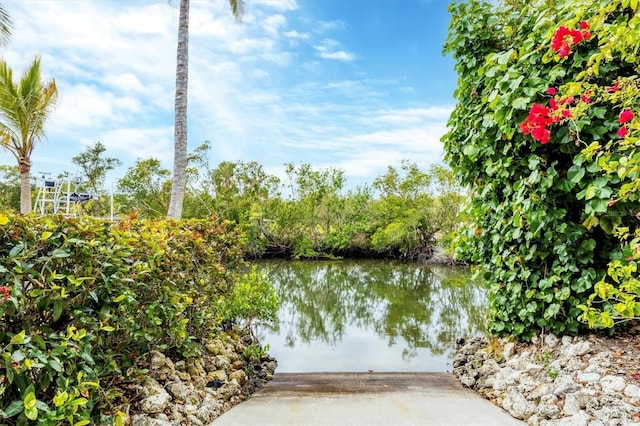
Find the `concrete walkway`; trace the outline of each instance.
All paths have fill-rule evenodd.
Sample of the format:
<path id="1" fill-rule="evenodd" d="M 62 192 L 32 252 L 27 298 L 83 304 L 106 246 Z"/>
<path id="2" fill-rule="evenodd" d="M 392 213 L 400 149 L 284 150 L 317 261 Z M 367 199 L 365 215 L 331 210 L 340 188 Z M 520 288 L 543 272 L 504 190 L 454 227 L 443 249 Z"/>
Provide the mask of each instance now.
<path id="1" fill-rule="evenodd" d="M 212 425 L 276 425 L 280 426 L 335 425 L 345 426 L 356 425 L 522 425 L 525 423 L 512 418 L 509 414 L 472 392 L 462 387 L 452 374 L 446 373 L 309 373 L 305 374 L 287 373 L 276 374 L 274 380 L 258 391 L 248 400 L 237 405 L 214 421 Z"/>

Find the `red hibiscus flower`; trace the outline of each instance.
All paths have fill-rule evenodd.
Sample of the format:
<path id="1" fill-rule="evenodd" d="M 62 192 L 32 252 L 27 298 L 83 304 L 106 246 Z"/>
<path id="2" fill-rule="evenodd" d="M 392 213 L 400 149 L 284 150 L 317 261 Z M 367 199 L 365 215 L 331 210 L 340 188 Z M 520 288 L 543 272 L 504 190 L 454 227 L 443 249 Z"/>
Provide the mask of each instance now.
<path id="1" fill-rule="evenodd" d="M 622 124 L 628 122 L 632 120 L 634 116 L 634 114 L 631 110 L 627 109 L 626 109 L 620 113 L 618 120 L 618 122 Z"/>
<path id="2" fill-rule="evenodd" d="M 617 135 L 621 138 L 627 137 L 626 136 L 628 132 L 628 129 L 626 127 L 622 127 L 618 130 Z"/>

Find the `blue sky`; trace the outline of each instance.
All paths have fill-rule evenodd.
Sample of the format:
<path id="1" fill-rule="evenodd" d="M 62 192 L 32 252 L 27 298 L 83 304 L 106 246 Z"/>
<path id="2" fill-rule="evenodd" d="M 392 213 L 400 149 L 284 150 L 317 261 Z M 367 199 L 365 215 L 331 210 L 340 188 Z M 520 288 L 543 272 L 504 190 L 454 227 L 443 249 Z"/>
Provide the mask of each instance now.
<path id="1" fill-rule="evenodd" d="M 452 59 L 441 55 L 449 21 L 446 0 L 246 0 L 246 13 L 240 24 L 232 18 L 227 0 L 191 0 L 188 146 L 192 149 L 211 140 L 210 165 L 215 166 L 220 161 L 258 161 L 270 173 L 283 177 L 284 163 L 310 163 L 318 167 L 336 167 L 344 170 L 350 184 L 372 181 L 390 165 L 397 166 L 406 158 L 424 166 L 443 161 L 440 140 L 454 104 L 453 96 L 456 80 Z M 47 138 L 34 150 L 32 173 L 78 171 L 70 159 L 98 140 L 107 147 L 106 155 L 119 158 L 124 165 L 108 175 L 108 183 L 117 180 L 137 159 L 156 158 L 171 170 L 173 154 L 173 117 L 178 9 L 178 0 L 170 7 L 167 0 L 16 0 L 3 2 L 15 23 L 13 36 L 3 55 L 18 77 L 39 53 L 44 77 L 56 79 L 60 99 L 46 127 Z M 0 163 L 14 164 L 13 156 L 0 151 Z"/>

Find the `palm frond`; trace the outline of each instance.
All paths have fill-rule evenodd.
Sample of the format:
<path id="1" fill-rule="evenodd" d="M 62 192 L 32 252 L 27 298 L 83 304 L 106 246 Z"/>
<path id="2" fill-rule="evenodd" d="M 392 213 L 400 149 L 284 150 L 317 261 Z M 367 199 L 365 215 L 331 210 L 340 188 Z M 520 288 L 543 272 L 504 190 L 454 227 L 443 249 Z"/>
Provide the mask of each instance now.
<path id="1" fill-rule="evenodd" d="M 2 4 L 0 6 L 0 45 L 4 46 L 7 44 L 12 35 L 13 23 L 8 13 Z"/>
<path id="2" fill-rule="evenodd" d="M 237 20 L 241 20 L 243 15 L 244 15 L 245 7 L 244 0 L 229 0 L 230 5 L 231 7 L 232 13 L 236 19 Z"/>
<path id="3" fill-rule="evenodd" d="M 44 136 L 44 126 L 57 100 L 57 91 L 55 80 L 43 83 L 41 78 L 40 67 L 40 58 L 36 57 L 31 66 L 23 75 L 17 84 L 13 82 L 11 69 L 4 60 L 0 60 L 0 144 L 19 158 L 28 158 L 32 153 L 36 143 Z"/>

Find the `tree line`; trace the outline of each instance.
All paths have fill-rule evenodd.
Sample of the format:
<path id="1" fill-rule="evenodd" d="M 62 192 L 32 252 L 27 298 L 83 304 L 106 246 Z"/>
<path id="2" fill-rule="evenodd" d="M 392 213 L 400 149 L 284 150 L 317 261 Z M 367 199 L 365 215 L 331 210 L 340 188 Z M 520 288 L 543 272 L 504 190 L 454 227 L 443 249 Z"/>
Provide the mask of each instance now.
<path id="1" fill-rule="evenodd" d="M 432 255 L 439 241 L 447 250 L 458 222 L 457 212 L 464 198 L 450 171 L 441 165 L 433 165 L 427 170 L 420 169 L 416 163 L 406 160 L 398 167 L 391 166 L 372 182 L 354 188 L 348 186 L 344 171 L 334 168 L 316 168 L 309 164 L 286 164 L 284 178 L 267 173 L 262 165 L 256 162 L 221 162 L 215 167 L 210 166 L 208 159 L 209 143 L 205 143 L 189 154 L 183 214 L 184 218 L 202 218 L 214 215 L 234 222 L 245 232 L 247 256 L 254 258 L 273 257 L 313 258 L 339 256 L 390 257 L 408 259 L 428 258 Z M 77 167 L 83 184 L 77 189 L 93 194 L 92 200 L 77 205 L 72 212 L 78 215 L 109 217 L 112 206 L 116 215 L 143 218 L 160 218 L 165 216 L 170 201 L 172 180 L 170 171 L 156 158 L 140 159 L 117 181 L 112 194 L 104 188 L 107 173 L 121 164 L 119 160 L 105 155 L 106 149 L 101 142 L 96 142 L 71 160 Z M 16 191 L 18 177 L 14 167 L 2 166 L 0 170 L 0 205 L 18 210 L 19 195 Z M 69 177 L 68 172 L 58 178 Z"/>

